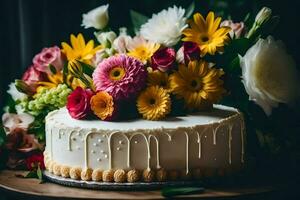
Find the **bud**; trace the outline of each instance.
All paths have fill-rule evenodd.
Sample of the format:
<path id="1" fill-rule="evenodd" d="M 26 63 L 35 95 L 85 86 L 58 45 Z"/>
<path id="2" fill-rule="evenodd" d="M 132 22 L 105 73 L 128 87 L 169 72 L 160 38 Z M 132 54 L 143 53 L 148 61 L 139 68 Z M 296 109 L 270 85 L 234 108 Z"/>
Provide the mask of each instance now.
<path id="1" fill-rule="evenodd" d="M 75 61 L 69 61 L 68 66 L 68 70 L 70 73 L 72 75 L 77 78 L 81 77 L 83 73 L 81 64 L 79 62 Z"/>
<path id="2" fill-rule="evenodd" d="M 255 23 L 259 26 L 260 26 L 264 24 L 270 19 L 272 15 L 272 11 L 271 9 L 267 7 L 263 7 L 259 12 L 256 17 L 255 19 Z"/>
<path id="3" fill-rule="evenodd" d="M 26 94 L 30 96 L 34 94 L 33 88 L 28 85 L 25 81 L 21 80 L 17 80 L 19 79 L 15 80 L 15 88 L 20 92 Z"/>
<path id="4" fill-rule="evenodd" d="M 92 27 L 99 30 L 102 29 L 103 29 L 107 26 L 109 18 L 108 13 L 108 9 L 109 5 L 107 4 L 94 9 L 89 12 L 85 14 L 83 14 L 83 18 L 82 25 L 83 26 L 86 28 L 88 28 Z"/>
<path id="5" fill-rule="evenodd" d="M 103 45 L 103 47 L 107 48 L 111 48 L 113 42 L 116 38 L 117 37 L 116 33 L 112 32 L 114 31 L 111 31 L 107 32 L 97 32 L 99 33 L 95 32 L 95 34 L 94 32 L 95 36 L 101 45 Z"/>

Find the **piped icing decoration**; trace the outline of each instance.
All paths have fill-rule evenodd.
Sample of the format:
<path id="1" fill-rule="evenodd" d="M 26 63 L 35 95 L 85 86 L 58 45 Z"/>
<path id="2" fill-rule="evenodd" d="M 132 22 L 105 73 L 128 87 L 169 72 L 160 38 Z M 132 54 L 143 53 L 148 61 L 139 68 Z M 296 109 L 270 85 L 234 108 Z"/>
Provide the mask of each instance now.
<path id="1" fill-rule="evenodd" d="M 184 133 L 186 137 L 186 174 L 190 173 L 189 172 L 189 136 L 187 132 L 184 132 Z"/>
<path id="2" fill-rule="evenodd" d="M 93 132 L 91 131 L 87 133 L 85 137 L 84 148 L 85 160 L 84 158 L 85 168 L 88 168 L 88 139 L 91 134 L 93 134 Z"/>
<path id="3" fill-rule="evenodd" d="M 111 139 L 113 135 L 118 133 L 119 134 L 123 136 L 127 141 L 128 145 L 127 152 L 127 167 L 130 167 L 130 141 L 126 135 L 125 134 L 118 131 L 116 131 L 111 133 L 110 133 L 108 137 L 108 148 L 109 156 L 108 154 L 109 158 L 109 167 L 111 170 L 112 166 L 112 161 L 111 157 L 112 159 Z"/>
<path id="4" fill-rule="evenodd" d="M 147 169 L 151 170 L 150 169 L 150 161 L 151 157 L 150 150 L 150 146 L 147 138 L 143 133 L 139 132 L 138 132 L 136 133 L 135 133 L 132 135 L 131 136 L 129 139 L 129 143 L 131 142 L 132 138 L 136 136 L 137 135 L 139 135 L 143 137 L 146 143 L 147 149 L 147 156 L 148 154 L 147 163 Z M 130 156 L 128 158 L 130 161 Z M 130 155 L 130 154 L 131 153 L 127 154 Z M 129 151 L 130 153 L 130 150 Z"/>
<path id="5" fill-rule="evenodd" d="M 68 150 L 71 151 L 72 151 L 71 145 L 72 141 L 71 143 L 72 135 L 76 133 L 77 132 L 78 133 L 80 133 L 74 130 L 71 130 L 69 134 L 68 141 Z"/>
<path id="6" fill-rule="evenodd" d="M 232 146 L 231 148 L 232 142 L 232 133 L 233 125 L 234 124 L 228 126 L 228 135 L 229 133 L 228 138 L 228 151 L 229 159 L 228 157 L 229 161 L 229 164 L 233 163 L 232 162 Z"/>
<path id="7" fill-rule="evenodd" d="M 156 161 L 157 164 L 157 169 L 161 168 L 160 163 L 160 158 L 159 160 L 160 155 L 159 157 L 160 152 L 159 147 L 159 142 L 156 136 L 152 135 L 149 135 L 148 138 L 149 146 L 151 142 L 151 138 L 153 138 L 155 140 L 156 144 L 156 152 L 157 156 L 156 154 L 157 162 Z"/>
<path id="8" fill-rule="evenodd" d="M 244 153 L 245 155 L 244 148 L 244 134 L 246 133 L 245 130 L 245 123 L 243 119 L 243 117 L 241 114 L 240 119 L 240 124 L 241 128 L 240 132 L 241 136 L 241 147 L 242 145 L 241 149 L 242 147 L 241 152 L 241 162 L 244 163 Z"/>
<path id="9" fill-rule="evenodd" d="M 204 133 L 207 129 L 207 127 L 206 127 L 201 131 L 200 136 L 198 130 L 197 132 L 198 140 L 197 141 L 199 146 L 198 147 L 199 149 L 198 156 L 200 160 L 202 156 L 202 137 Z"/>

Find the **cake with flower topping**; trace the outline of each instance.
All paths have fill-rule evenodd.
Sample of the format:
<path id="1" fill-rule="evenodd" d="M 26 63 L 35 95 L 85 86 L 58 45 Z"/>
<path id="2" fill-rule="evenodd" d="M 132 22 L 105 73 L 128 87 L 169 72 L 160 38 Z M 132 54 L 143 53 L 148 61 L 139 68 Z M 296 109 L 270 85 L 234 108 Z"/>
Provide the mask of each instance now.
<path id="1" fill-rule="evenodd" d="M 228 174 L 241 169 L 244 161 L 244 122 L 242 114 L 234 108 L 213 104 L 220 101 L 226 93 L 223 84 L 224 71 L 220 68 L 212 65 L 202 57 L 206 54 L 214 54 L 219 52 L 229 38 L 227 34 L 230 29 L 225 27 L 219 28 L 220 18 L 214 19 L 214 14 L 210 12 L 205 22 L 199 13 L 194 15 L 194 19 L 189 28 L 185 21 L 184 10 L 175 6 L 156 15 L 141 27 L 141 35 L 137 35 L 132 38 L 124 33 L 117 38 L 115 33 L 103 33 L 99 35 L 101 46 L 95 47 L 93 42 L 89 41 L 85 47 L 83 35 L 71 36 L 72 47 L 63 42 L 63 50 L 67 56 L 69 74 L 78 80 L 83 86 L 79 85 L 70 94 L 67 99 L 67 107 L 51 112 L 46 118 L 46 136 L 45 165 L 47 170 L 55 175 L 73 179 L 78 179 L 86 181 L 120 182 L 145 182 L 196 179 Z M 159 24 L 154 23 L 159 19 L 177 13 L 177 18 L 181 23 L 176 35 L 163 41 L 168 35 L 168 28 L 164 34 L 159 31 Z M 97 52 L 102 53 L 102 59 L 94 58 L 98 61 L 94 67 L 89 60 L 91 55 L 98 56 Z M 179 42 L 181 34 L 185 34 L 182 45 L 177 54 L 174 45 Z M 117 46 L 123 45 L 123 51 L 113 47 L 113 42 Z M 169 24 L 170 28 L 175 28 L 173 24 Z M 149 35 L 150 29 L 155 31 Z M 207 41 L 202 40 L 207 37 Z"/>
<path id="2" fill-rule="evenodd" d="M 292 103 L 300 94 L 296 87 L 291 87 L 273 71 L 285 73 L 291 82 L 298 83 L 295 66 L 292 59 L 273 38 L 259 39 L 260 33 L 272 15 L 266 7 L 256 17 L 253 28 L 243 30 L 244 24 L 223 20 L 210 11 L 206 17 L 197 12 L 192 16 L 193 11 L 174 6 L 155 14 L 149 20 L 145 17 L 136 21 L 142 22 L 136 29 L 136 35 L 129 35 L 126 28 L 121 28 L 119 35 L 108 28 L 108 5 L 104 5 L 83 15 L 83 27 L 96 29 L 95 35 L 98 41 L 87 40 L 80 32 L 77 36 L 71 33 L 70 42 L 63 42 L 60 48 L 56 46 L 43 49 L 33 60 L 33 64 L 25 73 L 22 79 L 11 85 L 9 92 L 14 99 L 16 114 L 6 114 L 3 118 L 5 128 L 12 139 L 20 130 L 24 139 L 29 128 L 39 132 L 40 142 L 46 137 L 46 147 L 44 151 L 44 165 L 37 161 L 37 171 L 43 166 L 55 179 L 91 181 L 99 183 L 105 182 L 126 183 L 175 181 L 182 180 L 200 180 L 207 177 L 225 176 L 239 172 L 243 168 L 245 160 L 246 128 L 244 116 L 250 121 L 249 109 L 242 106 L 252 102 L 261 107 L 268 116 L 279 103 Z M 267 59 L 265 54 L 271 54 L 286 61 L 285 70 L 280 69 L 273 60 Z M 31 146 L 43 150 L 42 145 L 38 145 L 39 140 L 31 140 Z M 269 73 L 273 74 L 275 79 L 266 82 L 260 77 L 269 77 Z M 21 121 L 26 118 L 28 123 Z"/>

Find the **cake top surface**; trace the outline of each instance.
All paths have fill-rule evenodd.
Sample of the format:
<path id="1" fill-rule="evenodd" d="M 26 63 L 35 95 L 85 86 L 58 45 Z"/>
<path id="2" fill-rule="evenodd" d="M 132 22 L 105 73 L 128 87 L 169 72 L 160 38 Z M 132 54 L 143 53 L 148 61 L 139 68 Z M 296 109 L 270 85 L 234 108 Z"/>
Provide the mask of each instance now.
<path id="1" fill-rule="evenodd" d="M 162 128 L 171 129 L 182 127 L 191 127 L 199 125 L 204 125 L 208 124 L 217 123 L 230 117 L 237 114 L 238 110 L 234 108 L 226 106 L 220 105 L 214 105 L 213 109 L 209 111 L 195 113 L 183 116 L 171 117 L 165 119 L 161 121 L 152 121 L 141 119 L 130 120 L 114 122 L 110 122 L 97 120 L 77 120 L 72 118 L 68 113 L 67 108 L 62 108 L 58 110 L 52 112 L 47 116 L 46 121 L 48 124 L 51 120 L 59 124 L 70 127 L 79 127 L 85 129 L 90 129 L 92 128 L 106 130 L 117 130 L 124 131 L 136 129 L 158 129 Z"/>

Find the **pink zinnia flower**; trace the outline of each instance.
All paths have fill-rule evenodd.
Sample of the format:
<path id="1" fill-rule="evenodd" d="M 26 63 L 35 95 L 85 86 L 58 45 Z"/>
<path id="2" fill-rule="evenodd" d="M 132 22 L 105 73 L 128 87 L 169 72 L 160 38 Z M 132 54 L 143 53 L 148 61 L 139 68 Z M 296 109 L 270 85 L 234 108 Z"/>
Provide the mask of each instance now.
<path id="1" fill-rule="evenodd" d="M 93 80 L 97 91 L 105 91 L 109 93 L 113 98 L 117 100 L 124 99 L 129 99 L 136 96 L 138 92 L 142 90 L 146 84 L 147 72 L 145 68 L 141 62 L 131 57 L 124 55 L 116 55 L 118 56 L 113 56 L 106 59 L 99 64 L 95 70 L 93 74 Z"/>

